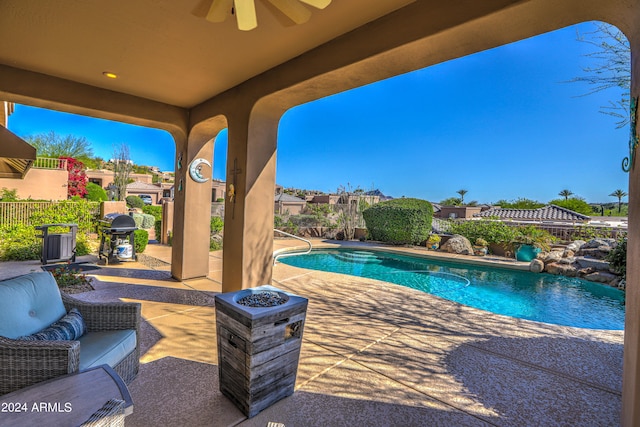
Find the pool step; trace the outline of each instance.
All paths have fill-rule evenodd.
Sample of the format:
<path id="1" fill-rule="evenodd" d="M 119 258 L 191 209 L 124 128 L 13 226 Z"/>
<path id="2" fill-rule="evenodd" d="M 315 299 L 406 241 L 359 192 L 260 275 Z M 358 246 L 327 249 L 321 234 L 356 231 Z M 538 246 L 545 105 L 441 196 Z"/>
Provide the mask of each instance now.
<path id="1" fill-rule="evenodd" d="M 332 255 L 338 259 L 346 262 L 363 263 L 381 263 L 382 259 L 378 258 L 376 254 L 371 252 L 361 251 L 354 251 L 350 252 L 339 252 Z"/>

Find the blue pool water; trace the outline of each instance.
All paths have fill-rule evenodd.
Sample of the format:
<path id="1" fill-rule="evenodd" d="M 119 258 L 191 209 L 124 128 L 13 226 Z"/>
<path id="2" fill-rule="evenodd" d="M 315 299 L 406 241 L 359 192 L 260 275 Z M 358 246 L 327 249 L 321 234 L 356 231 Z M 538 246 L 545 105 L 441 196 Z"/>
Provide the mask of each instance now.
<path id="1" fill-rule="evenodd" d="M 580 279 L 495 268 L 491 268 L 439 261 L 388 253 L 358 250 L 314 250 L 311 254 L 281 258 L 280 262 L 297 267 L 345 274 L 376 279 L 416 289 L 459 303 L 503 315 L 549 323 L 584 328 L 618 330 L 624 329 L 624 293 L 617 289 Z"/>

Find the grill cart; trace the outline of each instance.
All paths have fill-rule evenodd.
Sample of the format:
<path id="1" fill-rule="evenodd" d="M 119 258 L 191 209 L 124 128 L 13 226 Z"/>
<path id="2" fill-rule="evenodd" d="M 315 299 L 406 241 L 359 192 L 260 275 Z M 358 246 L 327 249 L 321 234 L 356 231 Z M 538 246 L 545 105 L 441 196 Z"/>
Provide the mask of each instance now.
<path id="1" fill-rule="evenodd" d="M 135 238 L 134 233 L 137 228 L 134 220 L 132 216 L 115 213 L 105 215 L 99 223 L 98 230 L 100 237 L 100 245 L 98 255 L 100 259 L 104 258 L 106 263 L 127 260 L 132 261 L 136 261 L 135 246 Z"/>

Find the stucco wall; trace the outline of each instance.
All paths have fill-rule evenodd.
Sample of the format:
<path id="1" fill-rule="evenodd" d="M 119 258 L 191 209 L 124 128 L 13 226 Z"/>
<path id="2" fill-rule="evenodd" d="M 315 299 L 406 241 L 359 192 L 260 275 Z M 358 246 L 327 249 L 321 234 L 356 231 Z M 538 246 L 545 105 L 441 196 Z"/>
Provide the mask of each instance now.
<path id="1" fill-rule="evenodd" d="M 21 199 L 48 200 L 67 200 L 68 172 L 65 170 L 36 169 L 31 168 L 23 179 L 14 179 L 0 178 L 0 189 L 5 188 L 10 190 L 17 189 L 17 196 Z"/>

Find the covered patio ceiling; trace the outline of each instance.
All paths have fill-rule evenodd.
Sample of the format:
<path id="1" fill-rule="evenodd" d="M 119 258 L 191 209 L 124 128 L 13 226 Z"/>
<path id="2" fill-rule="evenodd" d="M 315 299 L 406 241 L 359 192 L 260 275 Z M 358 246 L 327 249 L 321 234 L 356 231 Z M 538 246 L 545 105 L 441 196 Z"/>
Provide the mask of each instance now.
<path id="1" fill-rule="evenodd" d="M 222 23 L 208 22 L 205 17 L 212 0 L 117 0 L 108 2 L 71 0 L 3 0 L 0 4 L 0 64 L 20 70 L 38 73 L 184 108 L 191 108 L 249 79 L 350 31 L 367 24 L 410 3 L 415 0 L 336 0 L 323 10 L 308 7 L 312 12 L 311 19 L 304 24 L 294 25 L 265 1 L 256 0 L 258 27 L 251 31 L 239 31 L 233 16 Z M 104 76 L 103 72 L 113 72 L 118 76 L 115 80 Z"/>

